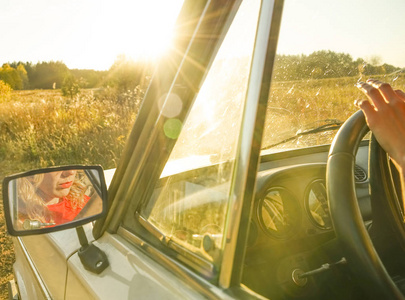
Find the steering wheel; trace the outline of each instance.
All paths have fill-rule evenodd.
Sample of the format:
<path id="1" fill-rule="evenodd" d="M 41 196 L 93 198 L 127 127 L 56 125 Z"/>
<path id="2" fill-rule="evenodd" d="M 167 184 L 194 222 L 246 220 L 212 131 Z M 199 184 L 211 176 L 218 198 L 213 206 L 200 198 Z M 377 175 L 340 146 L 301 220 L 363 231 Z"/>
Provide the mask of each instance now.
<path id="1" fill-rule="evenodd" d="M 374 299 L 405 299 L 402 293 L 389 274 L 364 224 L 356 195 L 354 173 L 355 159 L 361 140 L 369 130 L 362 111 L 358 111 L 345 122 L 335 137 L 330 150 L 327 165 L 326 178 L 327 192 L 329 201 L 331 216 L 336 236 L 343 250 L 350 270 L 360 285 Z M 370 191 L 373 214 L 373 227 L 374 225 L 374 215 L 381 228 L 391 232 L 395 232 L 393 240 L 399 241 L 401 247 L 405 241 L 405 231 L 402 212 L 399 205 L 391 175 L 390 165 L 388 156 L 376 142 L 370 143 L 369 169 L 371 187 Z"/>

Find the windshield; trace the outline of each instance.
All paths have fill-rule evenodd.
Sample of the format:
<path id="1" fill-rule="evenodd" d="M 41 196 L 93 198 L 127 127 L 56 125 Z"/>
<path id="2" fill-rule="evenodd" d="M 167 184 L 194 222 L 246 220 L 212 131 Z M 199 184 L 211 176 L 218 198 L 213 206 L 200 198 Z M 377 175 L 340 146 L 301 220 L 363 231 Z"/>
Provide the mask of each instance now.
<path id="1" fill-rule="evenodd" d="M 260 5 L 259 1 L 250 0 L 243 2 L 236 18 L 228 32 L 224 41 L 220 48 L 194 103 L 193 107 L 182 127 L 181 133 L 162 174 L 163 177 L 183 171 L 227 161 L 234 159 L 236 153 L 237 139 L 240 129 L 241 115 L 246 92 L 251 61 L 258 15 Z M 181 101 L 176 100 L 176 96 L 171 95 L 166 106 L 181 108 Z"/>
<path id="2" fill-rule="evenodd" d="M 405 3 L 394 0 L 389 0 L 385 7 L 397 7 L 396 10 L 382 8 L 377 2 L 374 6 L 368 2 L 366 12 L 361 1 L 354 3 L 348 0 L 331 2 L 327 5 L 321 5 L 319 0 L 301 1 L 285 1 L 279 40 L 265 125 L 262 147 L 263 153 L 330 144 L 341 122 L 345 120 L 358 109 L 353 104 L 355 99 L 364 98 L 355 86 L 358 81 L 364 81 L 369 78 L 377 78 L 390 83 L 397 88 L 403 88 L 405 81 L 405 58 L 400 50 L 404 48 L 403 29 L 405 25 L 404 19 L 399 13 L 405 10 Z M 398 16 L 387 15 L 396 12 Z M 371 23 L 373 30 L 369 30 Z"/>
<path id="3" fill-rule="evenodd" d="M 244 109 L 250 68 L 260 7 L 260 0 L 248 0 L 241 4 L 210 68 L 184 124 L 176 117 L 181 107 L 181 100 L 175 94 L 171 94 L 162 106 L 162 113 L 168 118 L 164 126 L 164 132 L 167 137 L 177 139 L 170 156 L 156 185 L 152 196 L 141 209 L 140 215 L 146 222 L 145 227 L 152 225 L 163 237 L 158 237 L 173 248 L 187 256 L 193 253 L 204 260 L 220 265 L 221 253 L 225 241 L 224 234 L 234 166 L 236 162 L 237 144 L 242 121 L 242 114 Z M 176 130 L 175 123 L 179 124 L 181 131 Z"/>

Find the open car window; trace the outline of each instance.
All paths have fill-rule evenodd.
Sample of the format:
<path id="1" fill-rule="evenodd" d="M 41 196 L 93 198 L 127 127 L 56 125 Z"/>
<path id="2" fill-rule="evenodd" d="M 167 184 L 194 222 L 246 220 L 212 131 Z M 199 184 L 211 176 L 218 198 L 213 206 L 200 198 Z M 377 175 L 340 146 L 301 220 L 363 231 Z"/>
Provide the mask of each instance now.
<path id="1" fill-rule="evenodd" d="M 330 144 L 341 124 L 358 109 L 354 105 L 355 99 L 364 99 L 363 95 L 355 86 L 358 81 L 365 81 L 369 78 L 376 78 L 400 88 L 405 82 L 405 62 L 402 55 L 404 46 L 403 31 L 405 24 L 400 13 L 394 16 L 392 12 L 402 12 L 405 8 L 403 1 L 387 0 L 382 8 L 379 1 L 328 1 L 328 4 L 316 0 L 306 1 L 293 1 L 285 1 L 275 63 L 262 145 L 263 154 L 320 145 Z"/>
<path id="2" fill-rule="evenodd" d="M 177 120 L 173 107 L 182 106 L 174 94 L 169 97 L 171 110 L 167 111 L 162 107 L 162 113 L 170 114 L 170 118 L 165 125 L 165 132 L 168 137 L 178 138 L 151 199 L 141 208 L 140 216 L 160 231 L 171 244 L 210 262 L 219 263 L 223 241 L 223 235 L 227 212 L 230 187 L 246 93 L 260 4 L 258 0 L 250 0 L 242 3 L 209 71 L 184 124 Z"/>

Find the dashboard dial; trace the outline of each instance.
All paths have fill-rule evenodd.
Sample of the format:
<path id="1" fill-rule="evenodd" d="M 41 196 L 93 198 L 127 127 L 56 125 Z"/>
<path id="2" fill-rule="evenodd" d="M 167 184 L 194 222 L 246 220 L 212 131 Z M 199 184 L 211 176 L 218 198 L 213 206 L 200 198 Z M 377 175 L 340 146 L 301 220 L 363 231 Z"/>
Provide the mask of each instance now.
<path id="1" fill-rule="evenodd" d="M 314 180 L 310 185 L 307 190 L 305 202 L 306 208 L 308 212 L 309 217 L 314 224 L 318 227 L 325 229 L 331 229 L 332 225 L 326 193 L 325 182 L 324 180 Z"/>
<path id="2" fill-rule="evenodd" d="M 265 231 L 267 233 L 274 237 L 281 238 L 285 238 L 294 233 L 294 230 L 299 223 L 300 219 L 299 206 L 292 194 L 285 188 L 278 187 L 276 188 L 272 188 L 268 190 L 264 198 L 259 201 L 258 210 L 258 216 L 260 224 Z"/>

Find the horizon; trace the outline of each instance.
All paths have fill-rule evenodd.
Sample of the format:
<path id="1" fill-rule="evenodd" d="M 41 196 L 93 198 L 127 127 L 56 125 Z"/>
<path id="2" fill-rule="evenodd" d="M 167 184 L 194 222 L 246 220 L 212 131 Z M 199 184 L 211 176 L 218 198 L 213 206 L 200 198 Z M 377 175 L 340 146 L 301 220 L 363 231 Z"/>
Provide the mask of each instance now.
<path id="1" fill-rule="evenodd" d="M 101 70 L 89 68 L 72 68 L 62 60 L 57 60 L 39 61 L 35 63 L 31 61 L 27 61 L 17 60 L 12 61 L 0 62 L 0 66 L 7 64 L 16 64 L 21 63 L 26 64 L 30 64 L 34 66 L 41 63 L 50 63 L 52 62 L 65 64 L 69 70 L 88 70 L 93 71 L 108 72 L 117 60 L 123 55 L 127 61 L 138 63 L 143 63 L 147 64 L 149 63 L 153 63 L 153 60 L 149 59 L 136 59 L 129 57 L 124 54 L 119 54 L 115 59 L 113 63 L 106 69 Z M 347 54 L 351 56 L 353 61 L 355 61 L 358 59 L 363 59 L 367 63 L 373 66 L 381 66 L 385 64 L 391 65 L 396 68 L 405 69 L 405 68 L 397 65 L 388 63 L 385 61 L 383 61 L 381 57 L 353 57 L 350 53 L 340 52 L 335 51 L 328 49 L 320 49 L 314 51 L 310 53 L 301 53 L 291 54 L 277 53 L 276 56 L 307 56 L 312 54 L 316 52 L 325 51 L 329 51 L 337 53 Z M 372 61 L 373 59 L 378 61 L 377 63 Z"/>
<path id="2" fill-rule="evenodd" d="M 5 64 L 17 64 L 21 63 L 25 65 L 26 64 L 30 64 L 33 66 L 43 63 L 61 63 L 65 65 L 70 70 L 86 70 L 104 72 L 108 72 L 110 69 L 119 58 L 122 55 L 118 55 L 115 59 L 111 66 L 110 66 L 106 69 L 99 70 L 90 68 L 71 68 L 62 60 L 53 60 L 43 61 L 45 60 L 35 62 L 29 61 L 16 60 L 12 61 L 0 62 L 0 67 Z M 140 59 L 136 60 L 131 58 L 126 58 L 128 62 L 129 61 L 137 63 L 144 63 L 146 64 L 151 63 L 154 61 L 144 59 Z"/>

